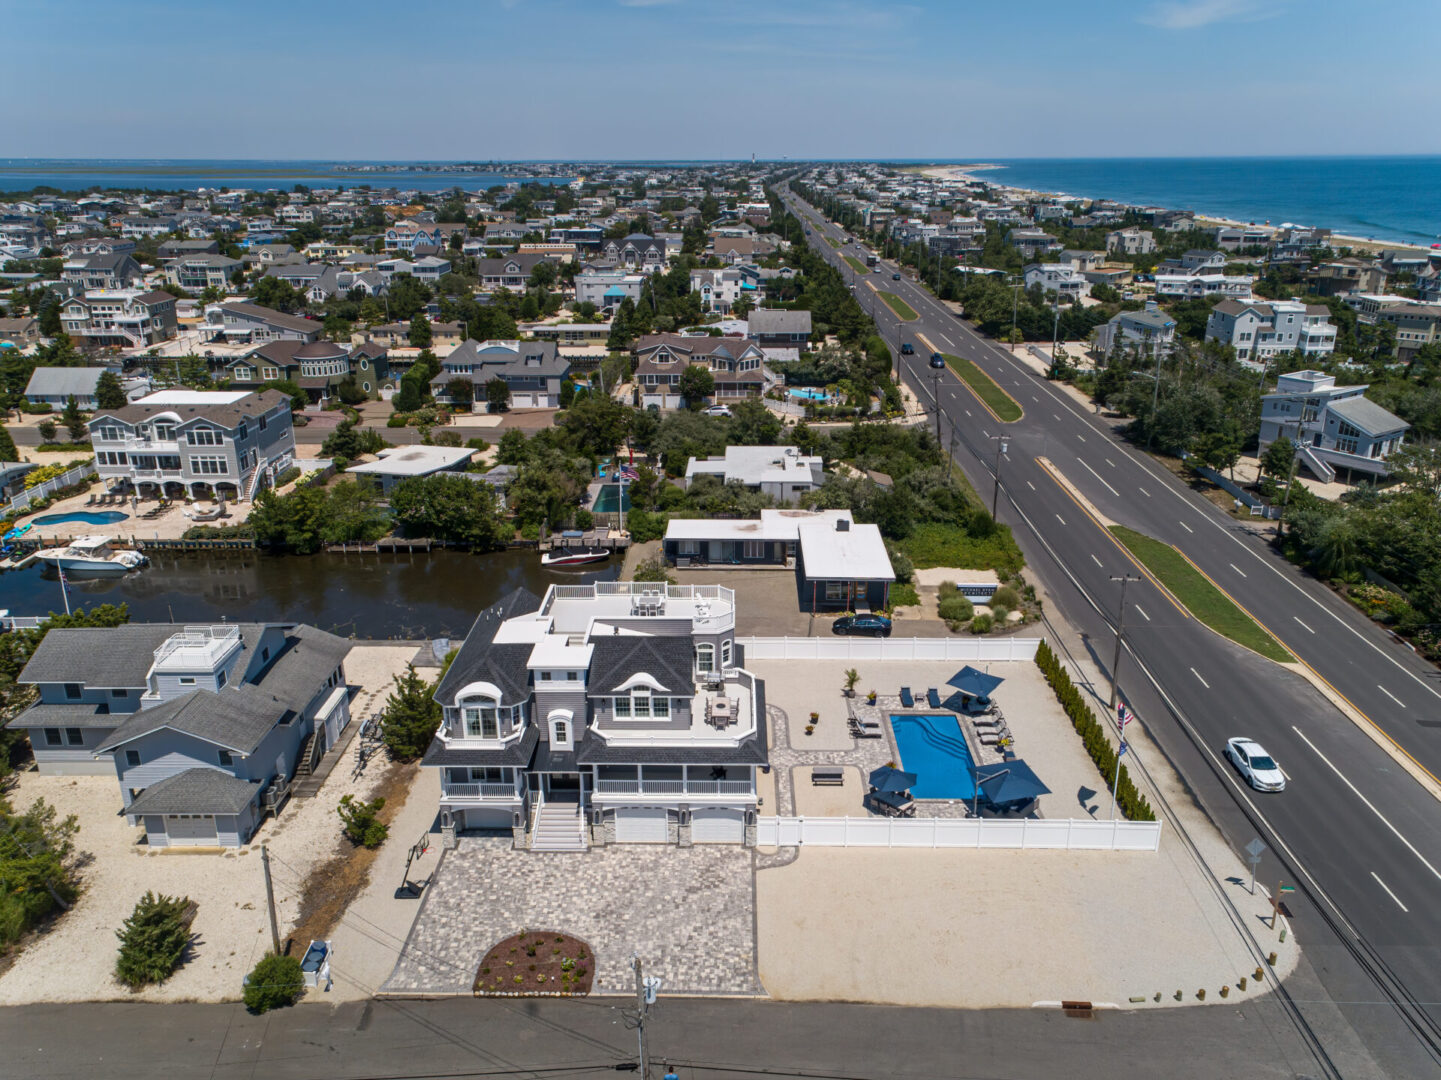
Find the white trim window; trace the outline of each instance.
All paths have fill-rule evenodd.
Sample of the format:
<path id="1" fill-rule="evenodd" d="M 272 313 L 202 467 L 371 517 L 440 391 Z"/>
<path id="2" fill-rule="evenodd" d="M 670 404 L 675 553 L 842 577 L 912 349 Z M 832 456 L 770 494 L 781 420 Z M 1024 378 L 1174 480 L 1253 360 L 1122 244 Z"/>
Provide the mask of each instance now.
<path id="1" fill-rule="evenodd" d="M 709 643 L 701 643 L 696 645 L 696 670 L 701 673 L 709 673 L 715 671 L 714 654 L 714 646 Z"/>
<path id="2" fill-rule="evenodd" d="M 499 710 L 496 703 L 491 700 L 480 699 L 464 703 L 462 708 L 465 736 L 469 738 L 498 739 L 500 735 L 499 728 Z"/>
<path id="3" fill-rule="evenodd" d="M 634 687 L 628 695 L 616 695 L 613 700 L 613 714 L 616 719 L 641 721 L 668 720 L 671 714 L 670 700 L 669 696 L 653 693 L 649 687 Z"/>
<path id="4" fill-rule="evenodd" d="M 724 639 L 721 644 L 721 652 L 722 668 L 727 669 L 732 666 L 733 652 L 733 643 L 731 639 Z"/>

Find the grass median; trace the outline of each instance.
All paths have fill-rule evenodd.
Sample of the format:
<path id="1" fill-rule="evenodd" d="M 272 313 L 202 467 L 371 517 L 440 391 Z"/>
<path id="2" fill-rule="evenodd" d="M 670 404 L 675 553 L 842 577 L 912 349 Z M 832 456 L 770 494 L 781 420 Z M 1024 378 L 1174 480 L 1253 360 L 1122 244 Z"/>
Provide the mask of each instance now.
<path id="1" fill-rule="evenodd" d="M 1022 407 L 989 376 L 970 360 L 951 354 L 944 354 L 945 359 L 951 368 L 991 410 L 1001 421 L 1009 423 L 1019 420 L 1023 414 Z"/>
<path id="2" fill-rule="evenodd" d="M 844 246 L 843 241 L 827 236 L 825 238 L 832 248 L 839 249 Z"/>
<path id="3" fill-rule="evenodd" d="M 1269 659 L 1284 663 L 1294 658 L 1285 648 L 1174 547 L 1123 526 L 1112 525 L 1110 531 L 1198 620 L 1229 639 Z"/>
<path id="4" fill-rule="evenodd" d="M 897 316 L 903 320 L 912 321 L 919 317 L 917 312 L 905 301 L 897 295 L 889 292 L 877 290 L 878 294 Z"/>
<path id="5" fill-rule="evenodd" d="M 864 264 L 861 260 L 854 256 L 848 255 L 843 255 L 843 259 L 858 273 L 865 274 L 869 272 L 868 268 Z"/>

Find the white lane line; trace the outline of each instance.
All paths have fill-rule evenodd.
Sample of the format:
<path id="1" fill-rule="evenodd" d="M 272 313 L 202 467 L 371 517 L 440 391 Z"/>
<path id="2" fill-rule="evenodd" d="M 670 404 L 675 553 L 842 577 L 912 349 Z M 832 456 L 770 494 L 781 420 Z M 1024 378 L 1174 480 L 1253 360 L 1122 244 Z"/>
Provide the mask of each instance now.
<path id="1" fill-rule="evenodd" d="M 1084 436 L 1077 433 L 1077 437 L 1080 441 L 1084 442 L 1086 441 Z"/>
<path id="2" fill-rule="evenodd" d="M 1409 909 L 1402 903 L 1396 895 L 1376 873 L 1372 871 L 1371 876 L 1404 913 L 1409 913 Z"/>
<path id="3" fill-rule="evenodd" d="M 972 416 L 972 412 L 968 409 L 964 409 L 965 412 L 968 417 Z"/>
<path id="4" fill-rule="evenodd" d="M 985 429 L 981 429 L 981 432 L 984 438 L 989 439 L 991 438 L 989 434 Z"/>
<path id="5" fill-rule="evenodd" d="M 1105 458 L 1106 463 L 1113 468 L 1117 467 L 1114 462 L 1109 459 L 1110 458 Z"/>
<path id="6" fill-rule="evenodd" d="M 1293 619 L 1308 632 L 1314 634 L 1314 630 L 1297 616 L 1293 616 Z"/>
<path id="7" fill-rule="evenodd" d="M 1194 530 L 1189 527 L 1184 521 L 1177 522 L 1189 533 L 1194 533 Z"/>
<path id="8" fill-rule="evenodd" d="M 1406 708 L 1405 704 L 1398 699 L 1388 690 L 1383 686 L 1377 683 L 1377 688 L 1381 690 L 1385 695 L 1402 708 Z"/>
<path id="9" fill-rule="evenodd" d="M 1292 724 L 1292 729 L 1343 782 L 1407 848 L 1418 860 L 1441 881 L 1441 874 L 1406 838 L 1314 744 L 1298 727 Z"/>
<path id="10" fill-rule="evenodd" d="M 1194 667 L 1190 667 L 1190 672 L 1202 683 L 1203 687 L 1210 689 L 1209 685 L 1203 677 L 1198 673 Z"/>
<path id="11" fill-rule="evenodd" d="M 1139 604 L 1134 605 L 1136 609 L 1148 622 L 1151 621 L 1151 617 L 1144 611 Z"/>
<path id="12" fill-rule="evenodd" d="M 1103 567 L 1103 565 L 1099 559 L 1091 552 L 1091 557 L 1095 563 L 1099 567 Z"/>
<path id="13" fill-rule="evenodd" d="M 1076 460 L 1115 496 L 1119 498 L 1119 492 L 1115 489 L 1107 482 L 1083 459 Z"/>
<path id="14" fill-rule="evenodd" d="M 1151 497 L 1149 492 L 1148 492 L 1143 488 L 1138 486 L 1138 490 L 1146 497 Z"/>
<path id="15" fill-rule="evenodd" d="M 1026 482 L 1028 487 L 1034 492 L 1037 490 L 1034 485 L 1028 479 Z"/>
<path id="16" fill-rule="evenodd" d="M 1053 412 L 1053 417 L 1057 422 L 1061 422 L 1061 417 Z"/>
<path id="17" fill-rule="evenodd" d="M 1066 522 L 1059 514 L 1055 514 L 1056 519 L 1064 526 L 1066 526 Z"/>
<path id="18" fill-rule="evenodd" d="M 1038 403 L 1039 399 L 1034 395 L 1030 395 L 1030 399 L 1034 402 Z"/>
<path id="19" fill-rule="evenodd" d="M 1243 571 L 1233 563 L 1228 563 L 1231 567 L 1234 570 L 1244 578 L 1248 577 L 1244 571 Z"/>

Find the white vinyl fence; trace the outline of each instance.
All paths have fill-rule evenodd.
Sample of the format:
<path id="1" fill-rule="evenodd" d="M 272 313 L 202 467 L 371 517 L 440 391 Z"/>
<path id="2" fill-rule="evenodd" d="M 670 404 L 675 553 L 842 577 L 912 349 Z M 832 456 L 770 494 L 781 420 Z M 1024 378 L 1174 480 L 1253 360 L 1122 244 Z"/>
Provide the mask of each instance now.
<path id="1" fill-rule="evenodd" d="M 53 492 L 77 483 L 82 479 L 97 473 L 96 465 L 92 461 L 76 467 L 17 494 L 8 502 L 7 513 L 18 513 L 24 510 L 33 502 L 41 499 Z"/>
<path id="2" fill-rule="evenodd" d="M 881 818 L 761 817 L 757 819 L 757 845 L 771 847 L 804 846 L 943 848 L 984 848 L 1132 851 L 1157 852 L 1161 831 L 1161 822 L 1097 821 L 1089 819 Z"/>
<path id="3" fill-rule="evenodd" d="M 1040 639 L 1027 637 L 948 637 L 926 638 L 800 637 L 751 637 L 738 639 L 745 650 L 746 663 L 757 660 L 805 660 L 986 661 L 1028 661 L 1034 659 Z"/>

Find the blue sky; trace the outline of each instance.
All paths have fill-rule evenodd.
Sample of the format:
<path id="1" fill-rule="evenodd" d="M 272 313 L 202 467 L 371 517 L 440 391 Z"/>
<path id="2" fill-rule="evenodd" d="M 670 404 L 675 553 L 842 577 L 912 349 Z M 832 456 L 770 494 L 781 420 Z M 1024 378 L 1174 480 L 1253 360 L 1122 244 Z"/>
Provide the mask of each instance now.
<path id="1" fill-rule="evenodd" d="M 301 0 L 5 0 L 0 10 L 8 60 L 1 68 L 0 154 L 36 157 L 343 158 L 409 159 L 845 157 L 957 158 L 1441 153 L 1441 128 L 1421 120 L 1432 102 L 1423 96 L 1441 36 L 1439 0 L 1038 0 L 998 3 L 868 0 Z"/>

